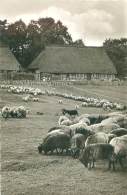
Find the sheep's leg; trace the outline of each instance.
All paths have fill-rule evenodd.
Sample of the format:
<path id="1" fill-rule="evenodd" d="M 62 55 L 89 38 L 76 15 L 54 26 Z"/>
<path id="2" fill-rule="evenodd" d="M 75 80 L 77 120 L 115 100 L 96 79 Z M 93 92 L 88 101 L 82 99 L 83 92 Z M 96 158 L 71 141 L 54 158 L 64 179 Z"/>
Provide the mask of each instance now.
<path id="1" fill-rule="evenodd" d="M 111 160 L 109 160 L 109 163 L 108 170 L 112 169 L 111 168 Z"/>
<path id="2" fill-rule="evenodd" d="M 115 162 L 113 161 L 112 163 L 113 167 L 113 171 L 115 171 Z"/>
<path id="3" fill-rule="evenodd" d="M 58 148 L 56 148 L 56 152 L 58 156 L 59 153 Z"/>
<path id="4" fill-rule="evenodd" d="M 119 162 L 122 169 L 124 169 L 124 167 L 123 162 L 121 158 L 119 158 Z"/>
<path id="5" fill-rule="evenodd" d="M 60 154 L 63 154 L 63 150 L 62 148 Z"/>
<path id="6" fill-rule="evenodd" d="M 95 159 L 93 159 L 92 164 L 92 168 L 96 167 L 95 166 Z"/>
<path id="7" fill-rule="evenodd" d="M 52 149 L 50 154 L 53 155 L 53 151 Z"/>
<path id="8" fill-rule="evenodd" d="M 88 164 L 88 169 L 91 170 L 91 160 Z"/>

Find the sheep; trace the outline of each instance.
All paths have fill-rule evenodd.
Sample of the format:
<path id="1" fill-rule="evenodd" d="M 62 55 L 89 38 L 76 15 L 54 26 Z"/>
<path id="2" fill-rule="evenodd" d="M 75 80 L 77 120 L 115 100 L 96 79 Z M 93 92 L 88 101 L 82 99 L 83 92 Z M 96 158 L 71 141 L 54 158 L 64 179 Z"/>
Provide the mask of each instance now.
<path id="1" fill-rule="evenodd" d="M 35 97 L 31 99 L 35 102 L 39 102 L 39 98 Z"/>
<path id="2" fill-rule="evenodd" d="M 111 134 L 113 134 L 117 136 L 117 137 L 125 135 L 127 135 L 127 129 L 123 128 L 118 128 L 116 129 L 111 131 Z"/>
<path id="3" fill-rule="evenodd" d="M 71 143 L 70 145 L 70 136 L 66 135 L 68 134 L 60 133 L 56 133 L 58 134 L 51 135 L 44 139 L 44 142 L 38 146 L 38 150 L 40 154 L 43 150 L 46 155 L 49 152 L 53 153 L 54 150 L 57 150 L 58 152 L 58 149 L 62 150 L 61 154 L 65 148 L 66 149 L 66 153 L 70 147 Z"/>
<path id="4" fill-rule="evenodd" d="M 80 105 L 83 107 L 88 107 L 88 103 L 86 102 L 84 102 Z"/>
<path id="5" fill-rule="evenodd" d="M 92 135 L 87 138 L 85 143 L 85 147 L 88 145 L 96 143 L 109 143 L 111 139 L 115 137 L 115 135 L 113 134 L 108 134 L 101 132 L 97 133 L 96 133 Z"/>
<path id="6" fill-rule="evenodd" d="M 79 109 L 79 105 L 76 104 L 75 107 L 76 111 L 77 110 Z"/>
<path id="7" fill-rule="evenodd" d="M 114 151 L 114 147 L 111 145 L 107 143 L 108 144 L 100 143 L 98 144 L 91 144 L 84 148 L 84 149 L 79 158 L 80 162 L 83 164 L 85 165 L 83 166 L 90 168 L 88 169 L 94 168 L 95 162 L 96 160 L 100 159 L 102 160 L 107 159 L 109 163 L 109 167 L 107 168 L 111 169 L 111 165 L 113 165 L 113 170 L 115 170 L 115 164 Z"/>
<path id="8" fill-rule="evenodd" d="M 62 122 L 66 120 L 70 120 L 69 119 L 67 116 L 63 116 L 63 115 L 59 117 L 58 123 L 60 126 Z"/>
<path id="9" fill-rule="evenodd" d="M 69 119 L 62 121 L 60 125 L 64 125 L 69 126 L 73 124 L 73 122 Z"/>
<path id="10" fill-rule="evenodd" d="M 23 101 L 28 102 L 30 100 L 31 96 L 29 95 L 27 96 L 22 98 Z"/>
<path id="11" fill-rule="evenodd" d="M 117 116 L 113 116 L 109 118 L 102 121 L 101 124 L 106 125 L 104 124 L 109 124 L 113 123 L 117 124 L 121 127 L 123 128 L 127 128 L 127 117 L 124 115 L 119 115 Z"/>
<path id="12" fill-rule="evenodd" d="M 76 135 L 74 134 L 79 133 L 85 135 L 91 135 L 92 132 L 90 130 L 88 126 L 84 123 L 75 123 L 77 124 L 70 125 L 69 128 L 71 129 L 72 135 Z"/>
<path id="13" fill-rule="evenodd" d="M 90 120 L 87 118 L 79 118 L 78 121 L 80 123 L 84 123 L 88 125 L 90 125 Z"/>
<path id="14" fill-rule="evenodd" d="M 101 123 L 97 123 L 99 124 L 90 125 L 89 128 L 90 130 L 96 133 L 99 132 L 111 133 L 111 131 L 120 127 L 118 124 L 114 123 L 105 124 Z"/>
<path id="15" fill-rule="evenodd" d="M 60 104 L 63 104 L 63 100 L 59 99 L 61 100 L 58 100 L 59 105 Z"/>
<path id="16" fill-rule="evenodd" d="M 8 106 L 4 106 L 2 109 L 1 114 L 2 112 L 2 117 L 6 119 L 9 117 L 10 108 Z"/>
<path id="17" fill-rule="evenodd" d="M 68 134 L 71 138 L 72 134 L 71 130 L 68 126 L 62 125 L 58 126 L 56 126 L 49 129 L 48 132 L 48 133 L 56 130 L 59 130 L 65 133 L 66 134 Z"/>
<path id="18" fill-rule="evenodd" d="M 78 133 L 76 134 L 73 136 L 72 135 L 71 142 L 71 153 L 72 157 L 76 158 L 79 157 L 80 151 L 81 150 L 83 150 L 85 141 L 86 140 L 86 136 L 82 134 Z"/>
<path id="19" fill-rule="evenodd" d="M 88 118 L 90 121 L 91 126 L 92 124 L 96 124 L 102 122 L 103 120 L 108 118 L 108 116 L 104 114 L 102 115 L 96 114 L 92 114 L 88 116 Z"/>
<path id="20" fill-rule="evenodd" d="M 110 142 L 110 143 L 114 148 L 115 157 L 116 161 L 118 160 L 123 170 L 124 167 L 123 162 L 127 156 L 127 135 L 123 135 L 123 136 L 113 138 Z"/>
<path id="21" fill-rule="evenodd" d="M 20 118 L 26 118 L 27 111 L 26 110 L 24 106 L 19 106 L 18 108 L 17 117 Z"/>
<path id="22" fill-rule="evenodd" d="M 8 107 L 6 106 L 2 108 L 2 114 L 3 118 L 10 118 L 8 117 L 17 118 L 25 118 L 27 113 L 27 111 L 24 106 L 14 107 Z"/>

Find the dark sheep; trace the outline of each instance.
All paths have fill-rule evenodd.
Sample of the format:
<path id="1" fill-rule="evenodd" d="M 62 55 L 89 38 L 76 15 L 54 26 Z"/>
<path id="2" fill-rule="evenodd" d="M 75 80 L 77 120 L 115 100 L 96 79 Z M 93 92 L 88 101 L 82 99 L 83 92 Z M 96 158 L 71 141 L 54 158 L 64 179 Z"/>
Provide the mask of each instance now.
<path id="1" fill-rule="evenodd" d="M 124 163 L 122 163 L 126 160 L 127 156 L 127 135 L 123 135 L 123 136 L 113 138 L 110 142 L 110 143 L 114 148 L 114 152 L 116 161 L 119 161 L 120 165 L 123 170 L 124 166 Z"/>
<path id="2" fill-rule="evenodd" d="M 77 128 L 75 131 L 76 135 L 77 133 L 82 134 L 88 137 L 89 136 L 94 134 L 94 132 L 93 131 L 80 127 L 82 128 Z"/>
<path id="3" fill-rule="evenodd" d="M 117 129 L 116 129 L 112 131 L 111 130 L 111 134 L 115 134 L 117 137 L 125 135 L 127 135 L 127 129 L 123 128 L 119 128 Z"/>
<path id="4" fill-rule="evenodd" d="M 82 134 L 75 134 L 71 139 L 71 154 L 73 158 L 78 158 L 80 153 L 80 151 L 82 151 L 84 147 L 86 138 L 87 137 Z"/>
<path id="5" fill-rule="evenodd" d="M 90 168 L 88 169 L 94 168 L 94 164 L 96 160 L 100 159 L 102 160 L 107 159 L 109 162 L 109 169 L 111 169 L 111 165 L 113 165 L 113 170 L 115 170 L 115 165 L 114 161 L 115 163 L 114 156 L 114 147 L 112 145 L 108 144 L 92 144 L 90 145 L 89 145 L 84 149 L 79 158 L 79 159 L 85 166 L 86 167 Z"/>
<path id="6" fill-rule="evenodd" d="M 62 109 L 62 113 L 63 115 L 67 114 L 71 116 L 75 116 L 78 115 L 78 112 L 75 108 L 74 110 Z"/>
<path id="7" fill-rule="evenodd" d="M 106 115 L 92 114 L 94 115 L 89 115 L 88 118 L 90 121 L 91 126 L 92 124 L 96 124 L 100 123 L 105 119 L 110 118 Z"/>
<path id="8" fill-rule="evenodd" d="M 38 146 L 38 150 L 40 154 L 43 150 L 46 155 L 49 152 L 53 153 L 55 149 L 56 151 L 61 150 L 61 153 L 63 153 L 64 148 L 66 151 L 67 152 L 70 147 L 71 143 L 70 145 L 70 136 L 67 136 L 69 135 L 62 133 L 60 133 L 58 134 L 51 135 L 46 137 L 48 138 L 45 138 L 43 143 Z"/>

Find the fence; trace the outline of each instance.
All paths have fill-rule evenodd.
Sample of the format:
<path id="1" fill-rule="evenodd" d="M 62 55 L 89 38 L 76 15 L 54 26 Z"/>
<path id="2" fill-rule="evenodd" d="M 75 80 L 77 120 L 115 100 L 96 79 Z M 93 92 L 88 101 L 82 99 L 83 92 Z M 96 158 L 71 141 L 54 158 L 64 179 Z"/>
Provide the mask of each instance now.
<path id="1" fill-rule="evenodd" d="M 120 80 L 116 81 L 91 81 L 93 80 L 89 81 L 88 80 L 86 81 L 43 81 L 27 80 L 2 80 L 1 82 L 0 80 L 0 84 L 16 85 L 27 86 L 39 86 L 37 87 L 42 86 L 55 86 L 53 87 L 61 86 L 78 85 L 91 85 L 106 86 L 110 85 L 111 86 L 118 86 L 122 85 L 123 86 L 127 86 L 127 81 L 118 81 Z"/>
<path id="2" fill-rule="evenodd" d="M 53 87 L 58 86 L 63 86 L 72 85 L 73 83 L 74 82 L 66 81 L 67 82 L 63 81 L 65 82 L 61 81 L 39 81 L 25 80 L 2 80 L 4 81 L 0 81 L 0 84 L 14 85 L 29 86 L 36 86 L 34 85 L 39 86 L 43 86 L 41 85 L 46 86 L 55 86 Z"/>

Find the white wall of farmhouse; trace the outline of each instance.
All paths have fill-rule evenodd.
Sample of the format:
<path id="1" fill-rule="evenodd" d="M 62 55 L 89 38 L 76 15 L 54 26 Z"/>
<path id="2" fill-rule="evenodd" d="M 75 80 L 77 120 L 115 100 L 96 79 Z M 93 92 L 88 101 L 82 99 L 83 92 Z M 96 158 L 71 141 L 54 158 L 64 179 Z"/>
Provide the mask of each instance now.
<path id="1" fill-rule="evenodd" d="M 96 79 L 94 80 L 99 79 L 108 79 L 106 80 L 114 79 L 115 77 L 115 75 L 113 74 L 109 74 L 93 73 L 84 73 L 86 74 L 82 73 L 63 73 L 65 74 L 61 73 L 42 73 L 41 71 L 41 73 L 38 71 L 36 71 L 36 79 L 39 80 L 47 81 L 56 80 L 68 81 L 73 80 L 91 80 Z"/>

